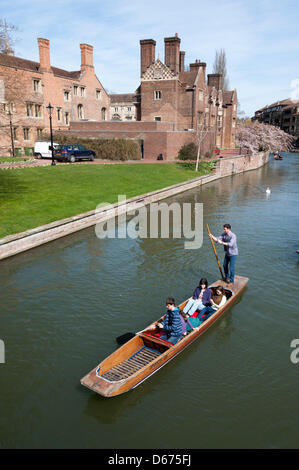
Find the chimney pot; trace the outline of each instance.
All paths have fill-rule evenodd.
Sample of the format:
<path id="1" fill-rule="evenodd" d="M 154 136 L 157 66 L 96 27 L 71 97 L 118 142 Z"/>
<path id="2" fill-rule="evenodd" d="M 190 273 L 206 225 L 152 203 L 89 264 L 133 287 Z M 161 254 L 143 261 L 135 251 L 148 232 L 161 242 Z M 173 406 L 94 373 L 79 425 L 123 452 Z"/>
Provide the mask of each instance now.
<path id="1" fill-rule="evenodd" d="M 89 68 L 93 68 L 93 46 L 86 44 L 80 44 L 81 54 L 81 71 L 85 70 Z"/>
<path id="2" fill-rule="evenodd" d="M 144 40 L 140 40 L 140 53 L 141 73 L 141 77 L 147 68 L 155 62 L 155 49 L 156 43 L 157 42 L 152 39 L 142 39 Z"/>
<path id="3" fill-rule="evenodd" d="M 50 60 L 50 49 L 49 47 L 50 43 L 48 39 L 40 38 L 38 38 L 39 55 L 40 61 L 40 69 L 45 71 L 49 71 L 51 69 Z"/>

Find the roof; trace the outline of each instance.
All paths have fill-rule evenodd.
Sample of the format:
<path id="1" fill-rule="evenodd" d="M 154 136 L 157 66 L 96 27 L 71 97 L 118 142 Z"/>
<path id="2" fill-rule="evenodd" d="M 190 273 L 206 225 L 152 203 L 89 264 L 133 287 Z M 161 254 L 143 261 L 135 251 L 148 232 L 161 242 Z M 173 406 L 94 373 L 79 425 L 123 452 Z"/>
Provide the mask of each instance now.
<path id="1" fill-rule="evenodd" d="M 112 104 L 123 102 L 126 103 L 131 103 L 136 102 L 137 99 L 136 94 L 132 93 L 122 94 L 118 94 L 114 93 L 116 94 L 110 94 L 109 96 Z"/>
<path id="2" fill-rule="evenodd" d="M 278 101 L 273 103 L 269 105 L 267 105 L 257 110 L 256 112 L 260 112 L 266 109 L 281 105 L 281 106 L 285 106 L 284 107 L 288 105 L 292 107 L 298 103 L 298 100 L 296 100 L 292 101 L 292 100 L 288 98 L 288 99 Z"/>
<path id="3" fill-rule="evenodd" d="M 186 72 L 180 72 L 179 76 L 179 80 L 184 84 L 187 84 L 185 85 L 191 87 L 194 85 L 196 77 L 197 77 L 198 69 L 196 68 L 195 70 L 191 70 Z"/>
<path id="4" fill-rule="evenodd" d="M 0 65 L 4 66 L 17 68 L 34 72 L 40 72 L 40 63 L 17 57 L 1 53 L 0 54 Z M 68 71 L 55 67 L 50 67 L 54 75 L 59 76 L 70 79 L 74 79 L 78 80 L 80 77 L 81 71 Z"/>
<path id="5" fill-rule="evenodd" d="M 233 101 L 233 97 L 234 91 L 223 91 L 222 95 L 223 97 L 223 104 L 231 104 Z"/>

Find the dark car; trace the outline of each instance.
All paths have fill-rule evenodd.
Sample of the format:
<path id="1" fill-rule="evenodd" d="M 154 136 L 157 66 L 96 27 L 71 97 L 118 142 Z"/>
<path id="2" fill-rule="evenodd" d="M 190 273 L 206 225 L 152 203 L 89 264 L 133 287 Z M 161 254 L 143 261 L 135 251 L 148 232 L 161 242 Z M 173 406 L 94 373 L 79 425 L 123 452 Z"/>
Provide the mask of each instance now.
<path id="1" fill-rule="evenodd" d="M 83 145 L 60 145 L 55 149 L 54 158 L 59 161 L 68 161 L 72 163 L 76 161 L 85 159 L 93 161 L 95 156 L 95 152 L 91 150 L 86 149 Z"/>

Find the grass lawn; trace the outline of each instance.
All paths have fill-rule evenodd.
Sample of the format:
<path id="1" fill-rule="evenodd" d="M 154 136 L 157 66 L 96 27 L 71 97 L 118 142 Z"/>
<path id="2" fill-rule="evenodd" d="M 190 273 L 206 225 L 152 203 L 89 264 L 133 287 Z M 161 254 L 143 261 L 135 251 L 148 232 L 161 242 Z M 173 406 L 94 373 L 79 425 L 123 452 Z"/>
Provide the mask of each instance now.
<path id="1" fill-rule="evenodd" d="M 200 162 L 199 172 L 195 174 L 195 164 L 186 163 L 143 164 L 115 164 L 111 165 L 97 164 L 63 165 L 7 170 L 0 170 L 0 237 L 2 237 L 20 232 L 61 219 L 72 216 L 95 209 L 98 204 L 103 202 L 112 203 L 117 202 L 119 194 L 124 194 L 128 198 L 188 180 L 204 174 L 208 174 L 213 166 L 212 162 Z"/>

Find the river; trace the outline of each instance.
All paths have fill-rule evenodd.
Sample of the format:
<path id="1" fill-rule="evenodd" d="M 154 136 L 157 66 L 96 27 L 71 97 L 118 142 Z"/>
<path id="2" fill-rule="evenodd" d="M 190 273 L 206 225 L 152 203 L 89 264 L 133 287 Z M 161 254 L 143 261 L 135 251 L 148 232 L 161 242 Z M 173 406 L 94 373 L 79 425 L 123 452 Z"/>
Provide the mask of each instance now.
<path id="1" fill-rule="evenodd" d="M 1 262 L 0 281 L 1 320 L 0 338 L 5 342 L 5 363 L 0 365 L 0 448 L 187 448 L 298 448 L 299 403 L 298 399 L 299 363 L 291 362 L 291 341 L 299 337 L 299 309 L 298 304 L 299 250 L 299 155 L 285 153 L 283 161 L 271 161 L 261 169 L 222 179 L 171 198 L 167 202 L 203 202 L 204 224 L 208 223 L 213 234 L 221 234 L 223 223 L 230 223 L 238 237 L 239 255 L 237 262 L 237 274 L 249 277 L 248 286 L 238 302 L 200 338 L 174 360 L 134 390 L 114 398 L 104 398 L 81 386 L 79 380 L 116 348 L 115 337 L 128 331 L 138 331 L 164 312 L 166 296 L 174 296 L 177 303 L 190 296 L 202 275 L 212 282 L 220 278 L 208 235 L 204 233 L 203 246 L 197 250 L 184 250 L 184 239 L 97 239 L 93 227 L 8 259 Z M 272 189 L 269 197 L 264 190 L 268 185 Z M 222 246 L 217 246 L 219 256 L 223 257 Z"/>

